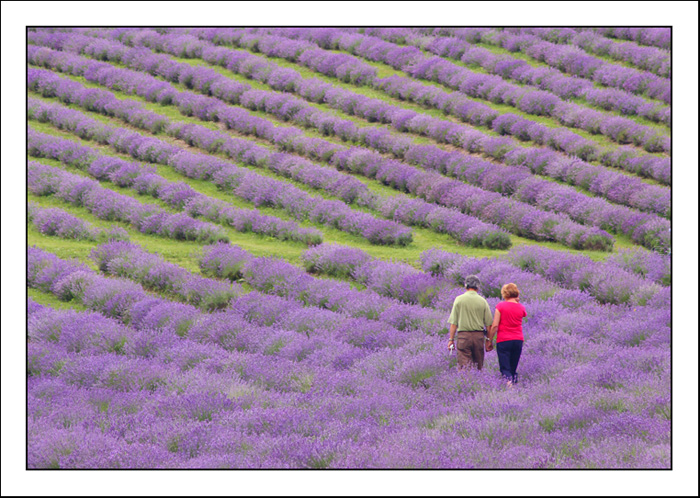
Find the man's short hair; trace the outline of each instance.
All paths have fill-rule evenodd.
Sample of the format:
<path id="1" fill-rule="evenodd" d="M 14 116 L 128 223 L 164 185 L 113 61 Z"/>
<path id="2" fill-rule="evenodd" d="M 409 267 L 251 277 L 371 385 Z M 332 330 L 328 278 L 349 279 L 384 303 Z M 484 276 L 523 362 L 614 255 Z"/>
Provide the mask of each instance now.
<path id="1" fill-rule="evenodd" d="M 470 275 L 465 278 L 465 287 L 468 288 L 478 289 L 481 285 L 481 282 L 479 278 L 475 275 Z"/>

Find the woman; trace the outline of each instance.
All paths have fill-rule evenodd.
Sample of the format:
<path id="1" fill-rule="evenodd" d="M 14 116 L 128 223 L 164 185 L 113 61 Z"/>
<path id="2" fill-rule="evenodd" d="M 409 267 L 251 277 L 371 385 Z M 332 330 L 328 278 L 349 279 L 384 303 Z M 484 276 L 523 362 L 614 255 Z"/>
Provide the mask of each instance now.
<path id="1" fill-rule="evenodd" d="M 501 293 L 504 301 L 499 303 L 496 307 L 493 323 L 489 331 L 487 339 L 487 350 L 493 350 L 493 338 L 497 335 L 497 350 L 500 372 L 508 381 L 509 387 L 516 383 L 518 379 L 516 371 L 520 357 L 524 338 L 522 328 L 522 320 L 527 314 L 524 306 L 519 303 L 519 291 L 515 283 L 508 283 L 502 287 Z"/>

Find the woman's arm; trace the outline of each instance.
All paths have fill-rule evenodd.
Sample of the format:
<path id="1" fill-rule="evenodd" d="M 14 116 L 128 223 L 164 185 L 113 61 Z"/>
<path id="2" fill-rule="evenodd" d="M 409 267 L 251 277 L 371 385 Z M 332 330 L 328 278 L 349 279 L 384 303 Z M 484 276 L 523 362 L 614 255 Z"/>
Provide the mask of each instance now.
<path id="1" fill-rule="evenodd" d="M 500 317 L 501 317 L 500 311 L 497 309 L 495 310 L 493 322 L 489 329 L 487 334 L 487 338 L 492 341 L 497 332 L 500 321 Z"/>

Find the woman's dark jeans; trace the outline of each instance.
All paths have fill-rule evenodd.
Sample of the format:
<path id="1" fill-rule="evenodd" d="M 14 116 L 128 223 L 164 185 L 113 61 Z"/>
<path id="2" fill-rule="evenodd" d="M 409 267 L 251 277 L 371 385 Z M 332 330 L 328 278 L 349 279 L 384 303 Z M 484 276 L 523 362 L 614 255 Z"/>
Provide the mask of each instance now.
<path id="1" fill-rule="evenodd" d="M 496 343 L 496 348 L 499 364 L 500 371 L 503 376 L 514 383 L 517 383 L 518 378 L 516 371 L 522 350 L 523 340 L 511 340 Z"/>

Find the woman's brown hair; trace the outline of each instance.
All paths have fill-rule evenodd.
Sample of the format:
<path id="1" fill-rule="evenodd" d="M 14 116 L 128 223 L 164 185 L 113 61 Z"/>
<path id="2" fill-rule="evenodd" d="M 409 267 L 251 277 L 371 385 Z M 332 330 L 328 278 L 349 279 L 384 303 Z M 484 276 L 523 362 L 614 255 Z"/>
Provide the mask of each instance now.
<path id="1" fill-rule="evenodd" d="M 508 283 L 503 286 L 501 290 L 501 294 L 503 299 L 508 299 L 515 298 L 519 297 L 519 291 L 515 283 Z"/>

